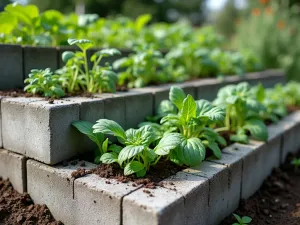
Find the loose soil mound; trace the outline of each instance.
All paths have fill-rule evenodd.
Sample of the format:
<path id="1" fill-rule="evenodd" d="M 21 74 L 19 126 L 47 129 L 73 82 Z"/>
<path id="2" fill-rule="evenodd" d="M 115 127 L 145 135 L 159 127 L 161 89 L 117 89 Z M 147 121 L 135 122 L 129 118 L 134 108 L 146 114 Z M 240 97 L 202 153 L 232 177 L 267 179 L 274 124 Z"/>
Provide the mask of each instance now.
<path id="1" fill-rule="evenodd" d="M 62 223 L 55 221 L 48 208 L 44 205 L 35 205 L 28 194 L 20 194 L 14 190 L 10 182 L 6 180 L 2 180 L 0 177 L 0 225 L 44 225 L 62 225 Z"/>
<path id="2" fill-rule="evenodd" d="M 258 225 L 300 225 L 300 171 L 296 171 L 290 163 L 290 162 L 294 156 L 290 155 L 287 159 L 287 162 L 279 168 L 274 169 L 272 175 L 265 180 L 261 188 L 250 199 L 242 201 L 239 207 L 235 212 L 237 214 L 241 216 L 249 216 L 254 220 L 249 224 Z M 236 221 L 233 216 L 228 216 L 220 225 L 231 225 Z M 299 152 L 298 157 L 300 156 Z"/>

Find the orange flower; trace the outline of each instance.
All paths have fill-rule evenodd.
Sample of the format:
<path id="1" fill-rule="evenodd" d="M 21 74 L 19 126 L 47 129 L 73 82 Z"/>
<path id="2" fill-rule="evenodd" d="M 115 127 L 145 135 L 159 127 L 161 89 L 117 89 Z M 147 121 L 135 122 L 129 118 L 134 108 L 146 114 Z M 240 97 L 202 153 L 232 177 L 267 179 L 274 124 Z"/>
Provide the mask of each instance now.
<path id="1" fill-rule="evenodd" d="M 281 30 L 285 28 L 285 22 L 283 20 L 280 20 L 279 22 L 278 20 L 277 27 Z"/>
<path id="2" fill-rule="evenodd" d="M 259 0 L 261 4 L 266 5 L 269 1 L 270 0 Z"/>
<path id="3" fill-rule="evenodd" d="M 257 16 L 261 15 L 259 14 L 261 13 L 259 8 L 253 8 L 252 11 L 252 15 Z"/>
<path id="4" fill-rule="evenodd" d="M 272 15 L 273 11 L 271 7 L 267 7 L 266 9 L 265 7 L 265 13 L 268 15 Z"/>

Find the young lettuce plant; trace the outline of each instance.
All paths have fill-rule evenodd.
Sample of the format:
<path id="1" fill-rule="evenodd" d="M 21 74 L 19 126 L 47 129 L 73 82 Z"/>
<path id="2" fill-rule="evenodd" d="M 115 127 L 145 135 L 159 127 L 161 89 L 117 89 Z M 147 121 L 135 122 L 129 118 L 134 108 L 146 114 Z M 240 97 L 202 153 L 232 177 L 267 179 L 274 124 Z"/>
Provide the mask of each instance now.
<path id="1" fill-rule="evenodd" d="M 156 141 L 158 138 L 155 134 L 150 126 L 144 126 L 138 129 L 129 129 L 125 131 L 123 129 L 119 124 L 111 120 L 104 119 L 100 119 L 93 127 L 95 134 L 101 133 L 107 135 L 112 135 L 116 137 L 121 145 L 123 146 L 119 152 L 108 152 L 103 154 L 100 159 L 101 162 L 107 164 L 114 163 L 118 163 L 122 169 L 124 167 L 124 175 L 136 174 L 137 177 L 141 177 L 145 176 L 151 165 L 155 165 L 159 161 L 160 157 L 155 154 L 155 150 L 159 150 L 162 151 L 167 149 L 174 148 L 179 144 L 180 139 L 174 138 L 175 134 L 170 134 L 163 137 L 160 141 L 154 150 L 150 148 L 150 144 Z"/>
<path id="2" fill-rule="evenodd" d="M 267 128 L 263 121 L 263 118 L 258 114 L 265 108 L 256 98 L 248 83 L 243 82 L 236 85 L 229 85 L 224 87 L 219 90 L 216 100 L 215 99 L 214 104 L 226 110 L 225 127 L 218 129 L 218 131 L 229 131 L 235 133 L 229 137 L 233 141 L 244 143 L 248 143 L 249 139 L 247 134 L 248 130 L 252 136 L 257 140 L 266 141 L 268 138 L 268 133 Z"/>
<path id="3" fill-rule="evenodd" d="M 239 215 L 235 214 L 233 214 L 236 219 L 238 222 L 239 223 L 235 223 L 231 225 L 247 225 L 251 223 L 252 222 L 252 218 L 251 218 L 247 216 L 240 217 Z"/>
<path id="4" fill-rule="evenodd" d="M 35 94 L 40 94 L 46 97 L 56 98 L 63 97 L 65 94 L 60 84 L 58 75 L 53 75 L 53 74 L 49 68 L 42 70 L 33 69 L 29 75 L 29 78 L 25 79 L 24 83 L 27 84 L 24 89 L 24 91 Z"/>
<path id="5" fill-rule="evenodd" d="M 300 158 L 294 158 L 291 162 L 292 165 L 294 165 L 295 169 L 296 172 L 300 167 Z"/>
<path id="6" fill-rule="evenodd" d="M 75 53 L 71 51 L 67 51 L 63 53 L 62 58 L 66 65 L 60 72 L 61 76 L 61 80 L 65 88 L 71 93 L 79 89 L 81 89 L 89 93 L 94 93 L 106 91 L 111 92 L 116 92 L 117 75 L 113 72 L 111 67 L 108 63 L 104 66 L 99 65 L 101 61 L 104 57 L 108 57 L 122 54 L 116 49 L 105 49 L 98 51 L 91 56 L 90 60 L 92 64 L 92 68 L 90 68 L 87 51 L 92 47 L 93 47 L 93 43 L 89 40 L 85 39 L 68 39 L 68 43 L 71 45 L 75 45 L 79 47 L 81 51 L 78 51 Z"/>

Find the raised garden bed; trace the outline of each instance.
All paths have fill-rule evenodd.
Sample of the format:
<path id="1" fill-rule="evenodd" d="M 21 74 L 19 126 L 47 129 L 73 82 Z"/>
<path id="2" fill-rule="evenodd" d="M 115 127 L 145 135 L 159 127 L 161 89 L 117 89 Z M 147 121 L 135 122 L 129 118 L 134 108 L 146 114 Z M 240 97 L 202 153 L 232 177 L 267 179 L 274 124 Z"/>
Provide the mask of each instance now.
<path id="1" fill-rule="evenodd" d="M 107 94 L 95 95 L 94 98 L 75 97 L 65 98 L 51 102 L 41 98 L 34 97 L 0 98 L 1 104 L 2 136 L 2 142 L 0 141 L 0 145 L 7 149 L 48 164 L 54 164 L 70 158 L 83 150 L 87 150 L 88 140 L 78 134 L 71 125 L 72 122 L 78 120 L 87 120 L 93 122 L 100 118 L 104 118 L 114 120 L 126 128 L 134 127 L 139 123 L 143 121 L 145 117 L 153 114 L 160 101 L 167 98 L 171 84 L 130 90 L 127 92 L 122 92 L 114 94 Z M 219 88 L 228 84 L 235 84 L 241 81 L 247 81 L 252 84 L 257 84 L 261 82 L 265 87 L 271 87 L 277 83 L 285 83 L 284 72 L 276 70 L 271 70 L 259 73 L 249 74 L 242 78 L 236 77 L 227 77 L 222 81 L 215 79 L 206 79 L 187 82 L 176 85 L 182 87 L 185 92 L 197 98 L 212 100 L 216 95 Z"/>

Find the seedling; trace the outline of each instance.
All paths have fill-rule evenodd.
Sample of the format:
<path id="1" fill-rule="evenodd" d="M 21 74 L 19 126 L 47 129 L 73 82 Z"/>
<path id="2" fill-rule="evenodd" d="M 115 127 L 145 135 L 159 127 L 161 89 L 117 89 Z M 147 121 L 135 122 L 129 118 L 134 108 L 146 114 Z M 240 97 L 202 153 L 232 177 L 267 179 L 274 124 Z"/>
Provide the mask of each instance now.
<path id="1" fill-rule="evenodd" d="M 300 167 L 300 158 L 294 158 L 291 162 L 292 165 L 294 165 L 296 171 L 298 171 Z"/>
<path id="2" fill-rule="evenodd" d="M 247 216 L 240 217 L 239 215 L 235 214 L 233 214 L 236 219 L 238 222 L 239 223 L 235 223 L 231 225 L 246 225 L 251 223 L 252 222 L 252 218 L 251 218 Z"/>

